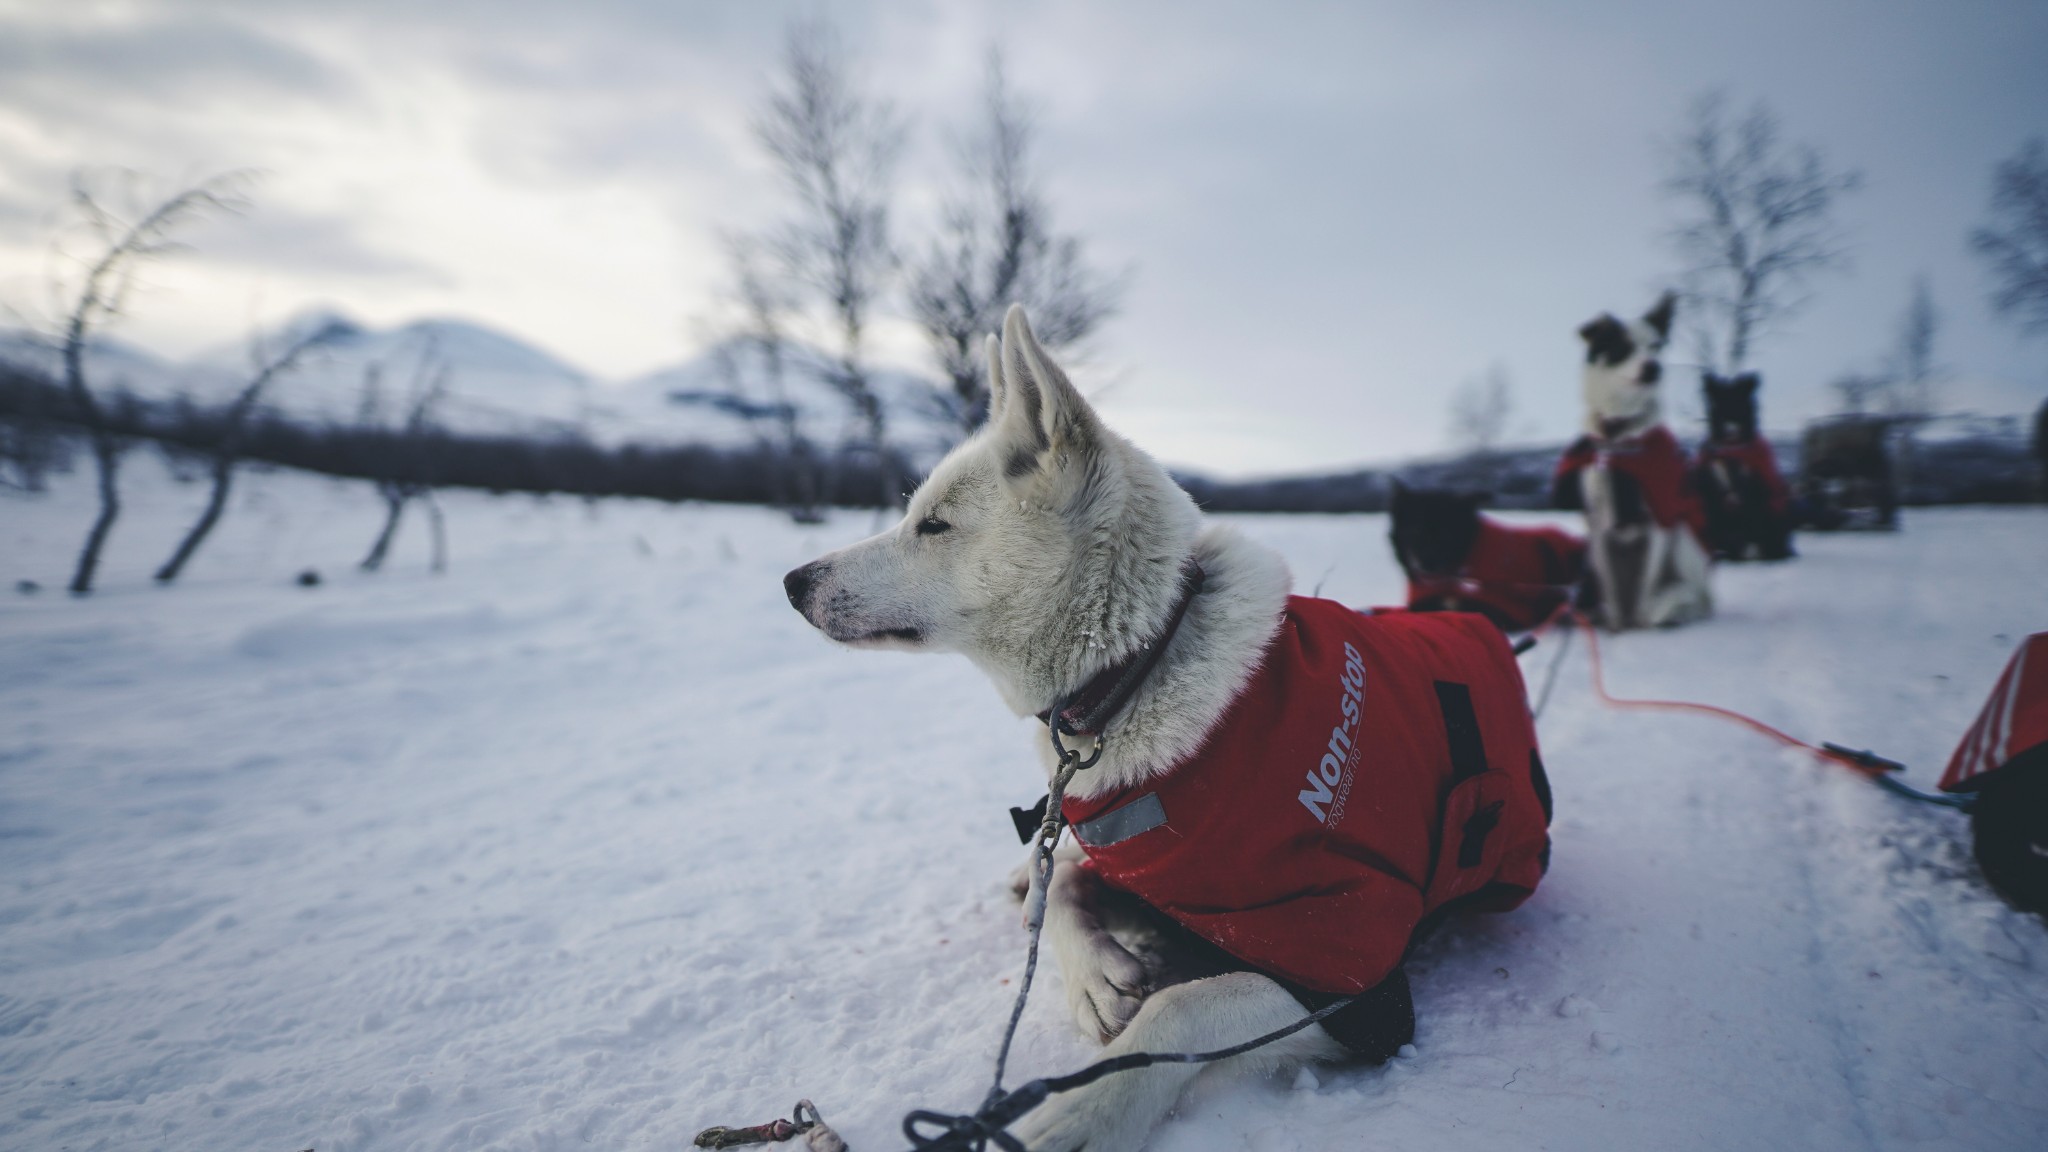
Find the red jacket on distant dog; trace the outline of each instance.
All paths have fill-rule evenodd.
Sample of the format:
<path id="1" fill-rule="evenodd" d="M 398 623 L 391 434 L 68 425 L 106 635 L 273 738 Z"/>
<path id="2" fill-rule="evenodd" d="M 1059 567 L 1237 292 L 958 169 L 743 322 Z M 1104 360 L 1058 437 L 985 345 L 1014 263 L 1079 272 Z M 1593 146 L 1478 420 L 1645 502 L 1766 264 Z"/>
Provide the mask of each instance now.
<path id="1" fill-rule="evenodd" d="M 1705 469 L 1720 460 L 1746 468 L 1762 480 L 1768 498 L 1768 506 L 1772 514 L 1783 516 L 1790 507 L 1791 495 L 1788 485 L 1777 467 L 1773 450 L 1761 435 L 1735 442 L 1711 440 L 1702 443 L 1697 454 L 1697 467 Z"/>
<path id="2" fill-rule="evenodd" d="M 1397 968 L 1422 917 L 1463 896 L 1492 911 L 1515 907 L 1534 890 L 1547 865 L 1549 798 L 1520 670 L 1500 631 L 1471 614 L 1362 614 L 1328 600 L 1290 597 L 1279 633 L 1260 667 L 1191 760 L 1136 787 L 1063 804 L 1093 871 L 1259 971 L 1319 992 L 1352 993 L 1375 987 Z"/>
<path id="3" fill-rule="evenodd" d="M 1479 532 L 1463 566 L 1455 575 L 1409 577 L 1408 607 L 1418 610 L 1468 610 L 1467 605 L 1484 611 L 1499 624 L 1513 631 L 1529 630 L 1542 623 L 1570 599 L 1585 569 L 1585 540 L 1556 527 L 1513 527 L 1480 515 Z"/>
<path id="4" fill-rule="evenodd" d="M 1602 441 L 1584 435 L 1568 449 L 1555 470 L 1552 486 L 1603 459 L 1611 470 L 1631 476 L 1637 482 L 1652 518 L 1663 528 L 1684 523 L 1698 540 L 1705 541 L 1705 517 L 1703 508 L 1690 481 L 1686 456 L 1668 429 L 1660 424 L 1637 436 L 1615 441 Z"/>

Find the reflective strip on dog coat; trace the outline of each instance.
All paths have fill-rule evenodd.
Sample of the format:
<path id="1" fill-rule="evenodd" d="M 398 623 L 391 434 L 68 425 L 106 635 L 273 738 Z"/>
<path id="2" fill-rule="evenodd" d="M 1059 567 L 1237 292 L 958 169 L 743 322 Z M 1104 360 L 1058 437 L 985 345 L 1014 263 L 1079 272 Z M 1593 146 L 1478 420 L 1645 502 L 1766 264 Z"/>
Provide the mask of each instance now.
<path id="1" fill-rule="evenodd" d="M 2029 636 L 2013 655 L 1973 725 L 1968 729 L 1948 764 L 1939 788 L 1952 792 L 1973 792 L 1984 784 L 1984 777 L 2048 742 L 2048 631 Z"/>
<path id="2" fill-rule="evenodd" d="M 1327 600 L 1292 597 L 1263 663 L 1190 760 L 1134 787 L 1063 805 L 1088 853 L 1087 867 L 1258 970 L 1314 990 L 1347 994 L 1376 986 L 1397 966 L 1423 916 L 1462 896 L 1495 910 L 1511 909 L 1535 889 L 1548 860 L 1548 798 L 1520 671 L 1501 633 L 1482 617 L 1466 614 L 1368 616 Z"/>

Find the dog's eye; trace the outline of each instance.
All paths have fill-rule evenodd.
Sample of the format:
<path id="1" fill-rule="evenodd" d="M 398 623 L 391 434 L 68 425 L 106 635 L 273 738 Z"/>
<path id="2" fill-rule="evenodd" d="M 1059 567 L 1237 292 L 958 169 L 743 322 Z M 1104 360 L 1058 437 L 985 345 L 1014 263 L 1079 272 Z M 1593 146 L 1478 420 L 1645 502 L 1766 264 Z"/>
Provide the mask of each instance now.
<path id="1" fill-rule="evenodd" d="M 953 525 L 933 515 L 927 515 L 916 524 L 915 529 L 916 534 L 923 536 L 936 535 L 950 530 Z"/>

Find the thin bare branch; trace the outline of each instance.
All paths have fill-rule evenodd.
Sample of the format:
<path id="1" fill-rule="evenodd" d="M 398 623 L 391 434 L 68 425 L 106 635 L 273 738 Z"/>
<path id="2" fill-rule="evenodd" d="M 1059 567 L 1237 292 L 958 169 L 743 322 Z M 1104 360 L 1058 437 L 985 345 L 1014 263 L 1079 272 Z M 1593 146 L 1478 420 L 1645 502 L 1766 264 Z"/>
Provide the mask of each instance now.
<path id="1" fill-rule="evenodd" d="M 1745 365 L 1757 339 L 1798 312 L 1811 299 L 1806 287 L 1816 274 L 1846 264 L 1846 241 L 1832 218 L 1839 197 L 1861 186 L 1857 172 L 1831 170 L 1813 147 L 1785 143 L 1778 117 L 1763 103 L 1733 119 L 1724 94 L 1710 93 L 1695 102 L 1688 124 L 1670 147 L 1664 190 L 1682 212 L 1669 237 L 1687 264 L 1683 277 L 1690 306 L 1686 311 L 1705 365 L 1713 371 L 1735 372 Z"/>
<path id="2" fill-rule="evenodd" d="M 955 148 L 963 186 L 945 208 L 941 230 L 914 271 L 909 302 L 951 391 L 946 405 L 967 432 L 986 416 L 985 370 L 981 362 L 983 336 L 1000 327 L 1002 314 L 1012 302 L 1026 305 L 1040 339 L 1056 351 L 1080 343 L 1115 313 L 1122 279 L 1101 275 L 1087 262 L 1080 239 L 1054 232 L 1050 209 L 1033 176 L 1030 153 L 1036 129 L 1030 108 L 1011 91 L 1000 50 L 989 50 L 980 122 Z"/>
<path id="3" fill-rule="evenodd" d="M 1992 304 L 1999 313 L 2011 316 L 2026 333 L 2048 333 L 2048 144 L 2037 138 L 2026 143 L 2017 155 L 2000 163 L 1995 170 L 1989 222 L 1971 231 L 1971 247 L 1984 259 L 1994 281 Z"/>

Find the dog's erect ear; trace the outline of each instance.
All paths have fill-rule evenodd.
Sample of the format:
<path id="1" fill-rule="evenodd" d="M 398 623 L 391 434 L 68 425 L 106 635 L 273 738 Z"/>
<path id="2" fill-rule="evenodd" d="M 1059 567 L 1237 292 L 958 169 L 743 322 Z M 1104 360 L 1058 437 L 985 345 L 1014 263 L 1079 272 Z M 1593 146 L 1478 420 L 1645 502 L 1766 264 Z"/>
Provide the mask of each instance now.
<path id="1" fill-rule="evenodd" d="M 1029 486 L 1037 480 L 1088 467 L 1099 445 L 1099 424 L 1091 408 L 1035 338 L 1022 307 L 1013 304 L 1006 315 L 999 357 L 991 356 L 992 409 L 990 422 L 1000 447 L 1003 480 L 1014 486 Z"/>
<path id="2" fill-rule="evenodd" d="M 1659 334 L 1660 339 L 1668 339 L 1675 312 L 1676 295 L 1668 290 L 1659 299 L 1652 309 L 1644 315 L 1643 320 Z"/>
<path id="3" fill-rule="evenodd" d="M 1001 345 L 997 336 L 991 332 L 984 339 L 984 358 L 986 366 L 988 397 L 988 410 L 984 420 L 987 425 L 993 427 L 1000 422 L 1006 400 L 1006 388 L 1001 369 Z"/>
<path id="4" fill-rule="evenodd" d="M 1740 374 L 1732 383 L 1743 392 L 1753 394 L 1760 388 L 1760 377 L 1758 373 L 1751 372 Z"/>
<path id="5" fill-rule="evenodd" d="M 1704 389 L 1711 393 L 1720 391 L 1729 383 L 1712 371 L 1702 372 L 1702 384 Z"/>

